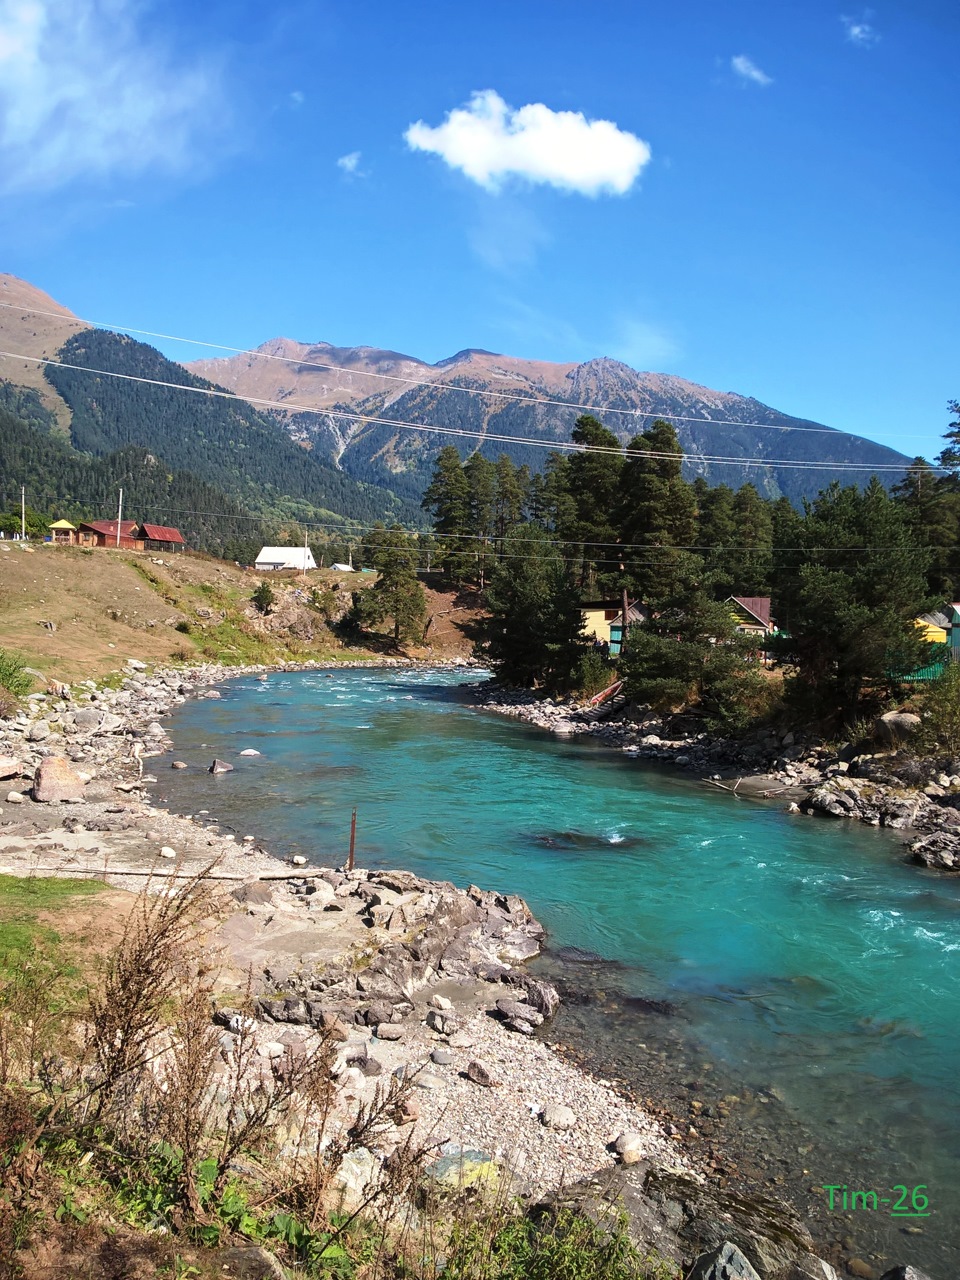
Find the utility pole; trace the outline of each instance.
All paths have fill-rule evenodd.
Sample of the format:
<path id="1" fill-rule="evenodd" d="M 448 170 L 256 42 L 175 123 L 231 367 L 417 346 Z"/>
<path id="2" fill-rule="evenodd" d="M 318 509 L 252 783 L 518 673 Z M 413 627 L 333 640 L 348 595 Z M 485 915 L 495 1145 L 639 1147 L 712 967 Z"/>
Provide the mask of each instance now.
<path id="1" fill-rule="evenodd" d="M 21 490 L 21 539 L 26 541 L 25 508 L 25 485 L 22 485 Z"/>
<path id="2" fill-rule="evenodd" d="M 119 549 L 120 543 L 120 533 L 122 517 L 123 501 L 123 489 L 120 487 L 119 494 L 119 498 L 117 522 L 116 545 Z"/>
<path id="3" fill-rule="evenodd" d="M 308 543 L 308 534 L 305 527 L 304 536 L 304 551 L 302 571 L 302 577 L 306 579 Z"/>

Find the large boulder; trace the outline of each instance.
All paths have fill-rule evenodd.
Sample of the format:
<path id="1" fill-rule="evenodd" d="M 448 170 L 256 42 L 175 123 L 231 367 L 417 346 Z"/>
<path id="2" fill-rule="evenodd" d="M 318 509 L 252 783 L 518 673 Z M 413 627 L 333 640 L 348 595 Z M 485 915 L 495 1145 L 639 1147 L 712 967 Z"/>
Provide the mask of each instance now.
<path id="1" fill-rule="evenodd" d="M 761 1280 L 755 1269 L 741 1251 L 727 1240 L 720 1247 L 700 1256 L 689 1274 L 688 1280 Z"/>
<path id="2" fill-rule="evenodd" d="M 0 779 L 7 779 L 18 776 L 21 771 L 21 764 L 17 758 L 10 756 L 0 756 Z"/>
<path id="3" fill-rule="evenodd" d="M 922 723 L 921 718 L 916 714 L 904 712 L 889 712 L 879 718 L 875 725 L 875 733 L 879 741 L 890 746 L 896 746 L 916 734 Z"/>
<path id="4" fill-rule="evenodd" d="M 941 832 L 937 832 L 919 839 L 910 846 L 913 861 L 932 869 L 956 872 L 960 872 L 960 835 Z"/>
<path id="5" fill-rule="evenodd" d="M 33 792 L 34 800 L 41 803 L 62 802 L 83 799 L 84 784 L 79 775 L 66 760 L 60 757 L 48 757 L 41 762 L 35 773 Z"/>

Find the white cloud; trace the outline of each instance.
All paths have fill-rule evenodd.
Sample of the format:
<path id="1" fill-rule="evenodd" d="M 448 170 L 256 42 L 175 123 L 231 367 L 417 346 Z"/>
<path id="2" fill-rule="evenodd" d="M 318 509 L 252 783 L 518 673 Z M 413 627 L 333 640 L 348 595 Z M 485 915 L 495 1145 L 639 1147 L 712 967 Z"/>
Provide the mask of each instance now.
<path id="1" fill-rule="evenodd" d="M 840 20 L 844 27 L 846 33 L 846 37 L 849 42 L 862 47 L 868 47 L 877 43 L 880 39 L 879 35 L 868 19 L 872 15 L 867 10 L 862 17 L 856 19 L 842 14 Z"/>
<path id="2" fill-rule="evenodd" d="M 772 78 L 764 72 L 746 55 L 738 55 L 731 58 L 731 68 L 741 79 L 765 87 L 773 83 Z"/>
<path id="3" fill-rule="evenodd" d="M 51 190 L 77 180 L 140 172 L 153 168 L 181 170 L 192 161 L 198 133 L 217 119 L 215 76 L 208 66 L 181 66 L 168 51 L 142 38 L 135 21 L 143 7 L 140 0 L 0 0 L 0 190 Z"/>
<path id="4" fill-rule="evenodd" d="M 297 108 L 303 105 L 306 99 L 306 96 L 303 91 L 298 90 L 290 91 L 289 100 L 292 107 Z"/>
<path id="5" fill-rule="evenodd" d="M 419 120 L 408 128 L 404 136 L 409 148 L 439 155 L 446 163 L 489 191 L 499 191 L 508 178 L 516 178 L 590 196 L 627 193 L 651 158 L 650 145 L 608 120 L 588 120 L 581 112 L 554 111 L 541 103 L 532 103 L 514 110 L 493 89 L 474 93 L 467 105 L 450 112 L 442 125 L 432 127 Z"/>
<path id="6" fill-rule="evenodd" d="M 612 356 L 638 370 L 661 370 L 679 356 L 679 347 L 676 341 L 668 332 L 645 320 L 628 317 L 620 317 L 613 344 L 607 348 Z"/>
<path id="7" fill-rule="evenodd" d="M 337 158 L 336 165 L 345 173 L 352 176 L 364 176 L 360 173 L 359 166 L 362 155 L 361 151 L 355 151 Z"/>

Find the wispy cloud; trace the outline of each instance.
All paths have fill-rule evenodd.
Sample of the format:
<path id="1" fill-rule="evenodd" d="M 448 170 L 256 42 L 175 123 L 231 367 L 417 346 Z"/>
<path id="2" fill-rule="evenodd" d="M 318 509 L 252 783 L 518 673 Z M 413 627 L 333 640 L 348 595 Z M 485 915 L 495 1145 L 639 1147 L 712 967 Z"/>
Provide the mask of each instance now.
<path id="1" fill-rule="evenodd" d="M 679 346 L 673 337 L 663 329 L 647 321 L 632 317 L 620 317 L 612 344 L 607 347 L 608 354 L 640 371 L 647 370 L 662 371 L 663 367 L 673 361 L 679 354 Z"/>
<path id="2" fill-rule="evenodd" d="M 359 168 L 362 155 L 361 151 L 355 151 L 339 157 L 336 162 L 337 166 L 347 175 L 353 177 L 361 177 L 366 176 Z"/>
<path id="3" fill-rule="evenodd" d="M 300 90 L 292 90 L 289 95 L 289 99 L 290 103 L 293 108 L 298 108 L 302 106 L 306 100 L 306 96 L 304 92 Z"/>
<path id="4" fill-rule="evenodd" d="M 773 83 L 773 79 L 758 67 L 748 56 L 742 54 L 731 57 L 730 65 L 735 74 L 743 80 L 752 83 L 765 87 Z"/>
<path id="5" fill-rule="evenodd" d="M 532 265 L 541 251 L 552 243 L 553 237 L 537 214 L 518 198 L 505 193 L 495 199 L 477 192 L 478 205 L 468 232 L 471 249 L 486 265 L 505 275 L 511 275 Z"/>
<path id="6" fill-rule="evenodd" d="M 143 7 L 139 0 L 0 0 L 0 188 L 9 192 L 60 188 L 78 179 L 125 176 L 155 168 L 171 171 L 184 170 L 195 158 L 200 135 L 219 117 L 217 75 L 209 64 L 182 65 L 170 50 L 143 36 L 136 22 Z"/>
<path id="7" fill-rule="evenodd" d="M 860 18 L 855 18 L 845 15 L 841 15 L 840 20 L 844 28 L 848 42 L 863 47 L 868 47 L 877 43 L 881 37 L 869 20 L 872 16 L 872 12 L 867 9 Z"/>
<path id="8" fill-rule="evenodd" d="M 496 192 L 511 178 L 590 196 L 628 193 L 651 157 L 650 145 L 608 120 L 588 120 L 581 112 L 555 111 L 540 102 L 513 109 L 493 89 L 475 93 L 466 106 L 451 110 L 442 124 L 433 128 L 420 120 L 409 127 L 404 136 L 409 148 L 439 155 L 449 167 L 460 171 L 487 191 Z"/>

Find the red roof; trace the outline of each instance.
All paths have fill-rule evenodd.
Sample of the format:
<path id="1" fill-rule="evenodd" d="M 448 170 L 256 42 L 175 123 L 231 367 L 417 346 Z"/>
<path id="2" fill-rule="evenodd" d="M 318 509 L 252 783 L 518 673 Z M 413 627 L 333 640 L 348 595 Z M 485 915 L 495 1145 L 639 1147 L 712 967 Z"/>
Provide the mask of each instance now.
<path id="1" fill-rule="evenodd" d="M 753 616 L 767 628 L 771 628 L 771 597 L 730 597 L 731 600 Z"/>
<path id="2" fill-rule="evenodd" d="M 185 544 L 185 540 L 177 528 L 146 523 L 141 524 L 142 536 L 147 540 Z"/>
<path id="3" fill-rule="evenodd" d="M 79 528 L 91 530 L 106 536 L 115 538 L 117 534 L 117 520 L 104 521 L 81 522 Z M 137 526 L 136 522 L 132 520 L 125 520 L 120 522 L 120 537 L 133 538 L 136 532 Z"/>

